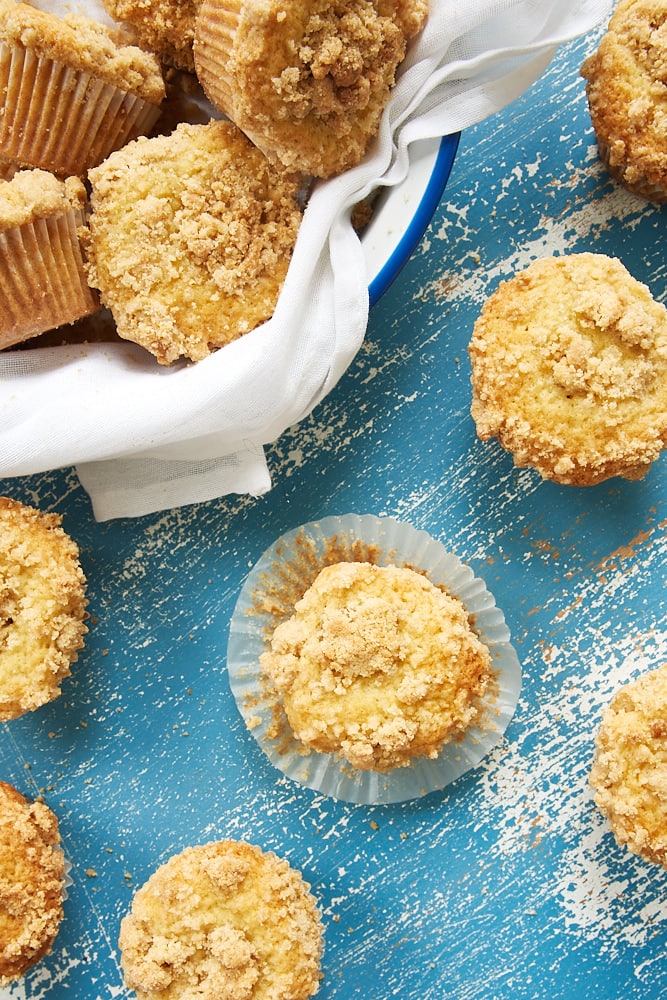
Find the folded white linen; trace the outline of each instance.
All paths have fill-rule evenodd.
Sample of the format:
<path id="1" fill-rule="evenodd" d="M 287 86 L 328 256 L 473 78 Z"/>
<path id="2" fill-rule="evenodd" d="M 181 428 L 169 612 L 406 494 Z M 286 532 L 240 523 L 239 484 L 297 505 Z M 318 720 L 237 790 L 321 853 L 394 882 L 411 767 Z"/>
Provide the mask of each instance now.
<path id="1" fill-rule="evenodd" d="M 401 184 L 409 169 L 414 141 L 453 134 L 477 123 L 513 101 L 545 70 L 559 45 L 590 30 L 610 14 L 611 0 L 431 0 L 427 26 L 408 54 L 373 148 L 360 166 L 316 186 L 306 210 L 285 284 L 272 319 L 199 363 L 164 368 L 135 344 L 97 343 L 0 353 L 0 477 L 12 477 L 74 465 L 98 520 L 139 515 L 235 493 L 261 495 L 272 485 L 263 449 L 304 417 L 327 395 L 350 364 L 364 339 L 368 316 L 368 275 L 360 242 L 349 221 L 351 206 L 378 187 Z"/>

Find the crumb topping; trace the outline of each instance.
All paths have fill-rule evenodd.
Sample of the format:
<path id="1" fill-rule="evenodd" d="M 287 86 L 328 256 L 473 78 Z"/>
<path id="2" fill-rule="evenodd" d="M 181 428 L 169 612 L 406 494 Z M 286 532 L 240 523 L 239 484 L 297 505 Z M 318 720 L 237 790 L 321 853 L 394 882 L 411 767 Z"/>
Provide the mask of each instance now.
<path id="1" fill-rule="evenodd" d="M 268 155 L 276 156 L 290 168 L 324 178 L 358 163 L 377 128 L 411 37 L 420 31 L 427 17 L 427 0 L 407 4 L 381 0 L 315 0 L 303 5 L 286 4 L 283 0 L 268 0 L 262 5 L 242 4 L 236 29 L 232 32 L 214 0 L 204 0 L 197 20 L 194 51 L 198 75 L 211 100 L 234 120 Z"/>
<path id="2" fill-rule="evenodd" d="M 62 904 L 65 864 L 59 836 L 57 818 L 43 802 L 30 802 L 9 784 L 0 781 L 0 986 L 19 978 L 49 951 L 58 932 L 63 915 Z"/>
<path id="3" fill-rule="evenodd" d="M 0 43 L 20 45 L 44 57 L 91 74 L 143 98 L 150 103 L 159 104 L 165 96 L 164 84 L 159 64 L 155 56 L 134 46 L 123 45 L 117 42 L 111 30 L 88 18 L 72 15 L 61 18 L 18 0 L 0 0 Z"/>
<path id="4" fill-rule="evenodd" d="M 131 28 L 142 47 L 156 54 L 165 64 L 194 73 L 193 43 L 194 39 L 194 26 L 200 0 L 104 0 L 104 7 L 112 18 Z"/>
<path id="5" fill-rule="evenodd" d="M 639 478 L 667 444 L 667 310 L 616 260 L 601 255 L 580 254 L 537 261 L 498 288 L 486 303 L 474 329 L 469 349 L 472 368 L 473 397 L 471 410 L 480 437 L 485 440 L 494 436 L 513 454 L 517 465 L 533 465 L 544 476 L 560 482 L 586 484 L 616 475 Z"/>
<path id="6" fill-rule="evenodd" d="M 82 210 L 86 203 L 86 191 L 82 181 L 74 176 L 61 181 L 48 171 L 35 169 L 17 171 L 10 180 L 0 182 L 0 231 L 30 223 L 39 218 L 43 218 L 71 210 Z"/>
<path id="7" fill-rule="evenodd" d="M 78 547 L 62 528 L 60 515 L 43 513 L 6 498 L 0 498 L 0 720 L 7 720 L 38 707 L 59 695 L 61 681 L 70 674 L 70 667 L 82 646 L 85 633 L 85 578 L 80 564 Z"/>
<path id="8" fill-rule="evenodd" d="M 89 253 L 89 279 L 113 314 L 119 335 L 147 347 L 163 365 L 185 357 L 197 362 L 272 316 L 287 270 L 302 217 L 298 199 L 300 179 L 269 163 L 235 126 L 226 121 L 212 121 L 206 125 L 180 124 L 171 135 L 141 138 L 110 155 L 102 165 L 88 172 L 92 184 Z"/>
<path id="9" fill-rule="evenodd" d="M 619 844 L 657 864 L 667 868 L 667 663 L 649 671 L 619 689 L 604 712 L 595 742 L 595 755 L 590 774 L 590 782 L 595 794 L 595 802 L 606 817 Z"/>
<path id="10" fill-rule="evenodd" d="M 347 561 L 324 567 L 295 607 L 293 616 L 275 627 L 268 650 L 260 658 L 262 668 L 275 685 L 295 736 L 305 745 L 325 753 L 341 753 L 354 767 L 381 771 L 409 764 L 416 756 L 436 757 L 445 743 L 460 738 L 481 718 L 481 700 L 491 681 L 490 652 L 472 630 L 462 603 L 410 568 Z"/>
<path id="11" fill-rule="evenodd" d="M 608 151 L 610 169 L 620 169 L 620 177 L 631 185 L 645 179 L 652 184 L 667 186 L 667 7 L 652 0 L 620 0 L 597 50 L 583 64 L 581 71 L 587 82 L 587 94 L 592 120 L 598 139 Z"/>
<path id="12" fill-rule="evenodd" d="M 136 893 L 130 913 L 122 920 L 119 939 L 122 967 L 127 984 L 136 991 L 139 1000 L 258 1000 L 305 1000 L 318 990 L 322 927 L 315 901 L 300 873 L 274 854 L 244 842 L 222 841 L 186 849 L 162 865 Z"/>

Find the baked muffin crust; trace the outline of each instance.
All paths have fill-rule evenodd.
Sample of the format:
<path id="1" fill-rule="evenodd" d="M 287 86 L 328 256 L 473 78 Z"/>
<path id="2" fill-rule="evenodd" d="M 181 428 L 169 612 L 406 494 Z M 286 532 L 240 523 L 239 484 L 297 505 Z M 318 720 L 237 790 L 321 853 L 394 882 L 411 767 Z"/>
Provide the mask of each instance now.
<path id="1" fill-rule="evenodd" d="M 86 604 L 84 575 L 80 564 L 78 546 L 63 530 L 61 517 L 54 513 L 44 513 L 5 497 L 0 497 L 0 720 L 5 721 L 37 708 L 60 695 L 60 682 L 71 673 L 70 667 L 82 647 L 87 628 L 84 622 Z"/>
<path id="2" fill-rule="evenodd" d="M 386 0 L 297 0 L 287 3 L 282 0 L 203 0 L 196 22 L 194 50 L 197 74 L 210 99 L 268 154 L 281 160 L 287 167 L 320 177 L 330 176 L 359 163 L 376 131 L 409 40 L 422 28 L 427 16 L 427 0 L 409 3 Z"/>
<path id="3" fill-rule="evenodd" d="M 88 172 L 92 184 L 89 253 L 89 279 L 113 314 L 119 336 L 144 346 L 164 365 L 183 357 L 198 361 L 271 317 L 287 272 L 302 215 L 298 202 L 300 178 L 270 164 L 236 127 L 228 121 L 212 121 L 205 125 L 180 124 L 171 135 L 141 138 L 110 155 L 100 166 Z"/>
<path id="4" fill-rule="evenodd" d="M 587 83 L 586 88 L 592 122 L 605 161 L 610 171 L 619 181 L 637 192 L 657 201 L 667 200 L 667 6 L 663 0 L 620 0 L 596 52 L 585 60 L 581 72 Z"/>
<path id="5" fill-rule="evenodd" d="M 476 323 L 469 347 L 473 396 L 471 410 L 481 440 L 496 436 L 519 466 L 532 466 L 545 478 L 564 484 L 590 485 L 613 476 L 640 479 L 667 444 L 667 309 L 615 259 L 597 254 L 584 253 L 538 260 L 498 287 L 485 304 Z"/>
<path id="6" fill-rule="evenodd" d="M 293 616 L 275 627 L 268 650 L 260 658 L 261 667 L 276 687 L 294 735 L 307 747 L 326 753 L 338 753 L 358 769 L 381 771 L 408 765 L 416 757 L 437 757 L 445 743 L 461 738 L 482 716 L 481 700 L 492 678 L 490 653 L 471 628 L 463 604 L 411 568 L 342 561 L 323 568 L 295 608 Z"/>
<path id="7" fill-rule="evenodd" d="M 65 868 L 64 856 L 60 846 L 57 818 L 45 803 L 38 801 L 30 802 L 10 784 L 0 781 L 0 987 L 18 979 L 50 951 L 58 932 L 63 915 L 63 899 Z"/>
<path id="8" fill-rule="evenodd" d="M 14 174 L 11 180 L 0 181 L 0 232 L 43 218 L 72 210 L 81 211 L 85 208 L 87 198 L 84 184 L 79 178 L 71 177 L 62 180 L 47 171 L 36 169 L 20 171 Z"/>
<path id="9" fill-rule="evenodd" d="M 595 755 L 590 774 L 590 780 L 596 804 L 608 820 L 617 842 L 651 862 L 667 868 L 667 663 L 625 684 L 618 690 L 605 710 L 595 739 Z"/>
<path id="10" fill-rule="evenodd" d="M 130 913 L 122 919 L 119 941 L 122 967 L 127 984 L 136 991 L 139 1000 L 273 1000 L 305 1000 L 316 992 L 319 986 L 322 927 L 314 898 L 299 873 L 284 860 L 243 841 L 224 840 L 182 850 L 157 869 L 135 895 Z"/>

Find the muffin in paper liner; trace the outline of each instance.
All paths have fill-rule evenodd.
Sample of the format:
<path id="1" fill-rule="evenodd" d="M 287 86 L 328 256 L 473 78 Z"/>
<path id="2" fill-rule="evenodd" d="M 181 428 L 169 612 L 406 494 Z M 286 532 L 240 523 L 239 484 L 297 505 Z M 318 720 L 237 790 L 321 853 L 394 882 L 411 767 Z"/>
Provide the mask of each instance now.
<path id="1" fill-rule="evenodd" d="M 45 171 L 21 171 L 10 181 L 0 181 L 0 349 L 18 344 L 47 330 L 54 329 L 97 312 L 100 307 L 98 296 L 88 285 L 78 231 L 85 221 L 83 184 L 75 177 L 60 183 Z M 26 218 L 14 226 L 2 214 L 4 183 L 8 187 L 26 189 Z M 56 205 L 49 197 L 57 199 L 58 195 L 52 189 L 58 185 L 62 187 L 61 205 Z M 46 192 L 42 210 L 39 200 L 43 193 L 42 187 Z M 31 191 L 36 193 L 33 201 Z"/>
<path id="2" fill-rule="evenodd" d="M 0 157 L 26 166 L 39 167 L 63 176 L 83 176 L 89 167 L 97 165 L 113 150 L 151 129 L 158 119 L 165 90 L 160 68 L 155 57 L 132 46 L 117 44 L 111 30 L 89 19 L 71 17 L 63 18 L 15 0 L 0 0 Z"/>
<path id="3" fill-rule="evenodd" d="M 484 583 L 467 565 L 426 532 L 390 517 L 348 514 L 310 522 L 284 534 L 265 551 L 246 578 L 230 622 L 227 661 L 231 689 L 246 725 L 272 763 L 290 779 L 328 796 L 356 804 L 386 804 L 409 800 L 443 788 L 478 764 L 498 744 L 515 711 L 521 686 L 521 669 L 504 616 Z M 260 655 L 268 648 L 274 627 L 291 616 L 294 607 L 325 565 L 343 561 L 355 561 L 408 567 L 424 573 L 433 584 L 442 585 L 465 606 L 476 634 L 491 652 L 494 685 L 483 701 L 482 722 L 469 728 L 464 739 L 446 744 L 436 759 L 415 758 L 410 765 L 385 772 L 357 770 L 340 756 L 311 751 L 294 737 L 275 689 L 260 667 Z"/>
<path id="4" fill-rule="evenodd" d="M 196 73 L 211 102 L 234 121 L 267 156 L 281 160 L 286 167 L 324 179 L 359 164 L 376 133 L 410 40 L 422 31 L 428 12 L 427 0 L 413 0 L 409 3 L 366 3 L 361 0 L 312 0 L 308 4 L 269 0 L 259 5 L 239 0 L 202 0 L 195 19 L 193 52 Z"/>

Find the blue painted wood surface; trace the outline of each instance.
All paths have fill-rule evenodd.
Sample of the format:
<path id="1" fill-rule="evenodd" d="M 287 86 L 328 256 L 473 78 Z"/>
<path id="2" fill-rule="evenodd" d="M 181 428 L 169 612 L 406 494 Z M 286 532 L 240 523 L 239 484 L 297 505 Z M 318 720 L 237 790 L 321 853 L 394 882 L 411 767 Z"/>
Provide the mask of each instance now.
<path id="1" fill-rule="evenodd" d="M 372 311 L 366 343 L 339 385 L 311 417 L 268 450 L 275 488 L 261 499 L 234 497 L 137 519 L 95 524 L 87 497 L 71 470 L 0 482 L 1 491 L 64 516 L 64 526 L 79 542 L 89 583 L 91 626 L 84 651 L 58 702 L 0 727 L 0 775 L 30 795 L 40 791 L 59 816 L 65 849 L 73 867 L 65 919 L 53 953 L 7 996 L 52 1000 L 118 1000 L 132 995 L 122 984 L 117 946 L 118 927 L 135 891 L 161 862 L 186 845 L 220 837 L 246 838 L 289 859 L 310 881 L 323 909 L 326 931 L 321 1000 L 388 1000 L 559 1000 L 651 1000 L 667 996 L 667 873 L 619 849 L 592 801 L 587 779 L 600 712 L 620 682 L 667 659 L 665 572 L 667 562 L 666 455 L 639 484 L 615 480 L 583 491 L 544 483 L 529 470 L 518 471 L 497 444 L 478 442 L 469 413 L 468 339 L 483 301 L 499 282 L 537 255 L 593 249 L 620 257 L 662 302 L 667 298 L 666 211 L 643 203 L 611 182 L 598 162 L 578 66 L 597 41 L 595 34 L 561 49 L 547 73 L 514 106 L 463 134 L 448 187 L 424 240 L 397 280 Z M 245 729 L 228 687 L 225 665 L 228 622 L 244 577 L 265 548 L 281 533 L 309 519 L 350 511 L 392 514 L 434 534 L 485 578 L 507 617 L 525 673 L 518 710 L 500 746 L 482 765 L 445 790 L 412 803 L 386 807 L 351 806 L 322 797 L 280 776 Z"/>

